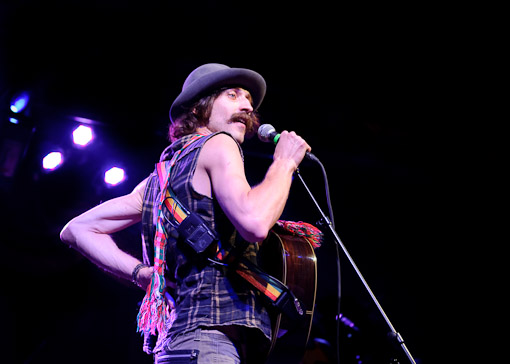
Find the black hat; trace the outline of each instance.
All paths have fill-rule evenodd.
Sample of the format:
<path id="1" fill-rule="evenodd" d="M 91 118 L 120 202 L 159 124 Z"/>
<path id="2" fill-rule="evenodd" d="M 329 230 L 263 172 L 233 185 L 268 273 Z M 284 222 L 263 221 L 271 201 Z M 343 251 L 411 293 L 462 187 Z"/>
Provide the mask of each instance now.
<path id="1" fill-rule="evenodd" d="M 223 64 L 211 63 L 200 66 L 192 71 L 186 79 L 183 85 L 182 91 L 173 103 L 170 109 L 170 120 L 173 122 L 192 105 L 192 103 L 208 93 L 224 86 L 241 87 L 250 92 L 253 102 L 253 107 L 256 111 L 261 104 L 266 92 L 266 83 L 262 76 L 256 72 L 248 69 L 240 68 L 231 68 Z"/>

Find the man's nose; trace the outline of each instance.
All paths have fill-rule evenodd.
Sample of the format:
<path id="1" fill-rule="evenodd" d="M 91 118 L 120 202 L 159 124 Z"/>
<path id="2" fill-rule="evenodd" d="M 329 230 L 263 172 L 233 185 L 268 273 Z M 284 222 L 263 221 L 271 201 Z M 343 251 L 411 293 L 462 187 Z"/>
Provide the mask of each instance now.
<path id="1" fill-rule="evenodd" d="M 249 113 L 253 112 L 253 107 L 249 99 L 245 97 L 243 97 L 240 104 L 240 109 L 241 111 L 249 114 Z"/>

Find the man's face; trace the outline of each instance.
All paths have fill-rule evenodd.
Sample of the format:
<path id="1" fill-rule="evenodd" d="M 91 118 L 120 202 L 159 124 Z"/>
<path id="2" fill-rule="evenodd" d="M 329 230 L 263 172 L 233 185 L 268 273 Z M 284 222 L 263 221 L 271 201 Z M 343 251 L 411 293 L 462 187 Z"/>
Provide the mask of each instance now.
<path id="1" fill-rule="evenodd" d="M 223 91 L 216 99 L 213 104 L 207 128 L 212 132 L 224 131 L 230 134 L 241 144 L 244 140 L 246 129 L 246 125 L 248 117 L 253 111 L 251 95 L 248 91 L 241 88 L 232 88 Z"/>

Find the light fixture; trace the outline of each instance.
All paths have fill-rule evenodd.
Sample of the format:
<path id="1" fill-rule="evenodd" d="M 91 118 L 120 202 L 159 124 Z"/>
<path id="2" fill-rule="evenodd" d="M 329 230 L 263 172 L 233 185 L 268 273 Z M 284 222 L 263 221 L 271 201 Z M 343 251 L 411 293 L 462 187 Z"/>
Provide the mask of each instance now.
<path id="1" fill-rule="evenodd" d="M 117 167 L 113 167 L 111 168 L 105 172 L 104 177 L 104 181 L 109 185 L 113 186 L 117 185 L 125 180 L 125 171 L 121 168 Z"/>
<path id="2" fill-rule="evenodd" d="M 85 146 L 89 144 L 93 139 L 93 133 L 91 128 L 87 126 L 81 125 L 75 129 L 72 134 L 73 136 L 73 140 L 75 144 L 81 146 Z"/>
<path id="3" fill-rule="evenodd" d="M 19 113 L 25 109 L 28 103 L 30 98 L 28 93 L 26 92 L 22 92 L 12 97 L 10 108 L 13 113 Z"/>
<path id="4" fill-rule="evenodd" d="M 51 152 L 45 156 L 42 161 L 42 165 L 45 170 L 54 170 L 60 166 L 63 162 L 63 156 L 61 152 Z"/>

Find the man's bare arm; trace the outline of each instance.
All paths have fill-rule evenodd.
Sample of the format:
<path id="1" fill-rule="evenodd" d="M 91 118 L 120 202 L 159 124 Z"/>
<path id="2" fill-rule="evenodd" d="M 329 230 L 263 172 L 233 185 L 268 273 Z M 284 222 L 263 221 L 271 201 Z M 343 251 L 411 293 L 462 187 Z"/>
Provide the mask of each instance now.
<path id="1" fill-rule="evenodd" d="M 100 267 L 122 278 L 130 280 L 132 272 L 136 265 L 141 264 L 139 260 L 120 250 L 110 235 L 111 234 L 126 228 L 140 221 L 143 201 L 143 194 L 147 180 L 143 180 L 130 194 L 107 201 L 76 217 L 65 226 L 60 234 L 61 240 L 77 250 L 86 257 Z M 148 282 L 152 269 L 145 268 L 139 271 L 139 282 L 144 288 Z"/>
<path id="2" fill-rule="evenodd" d="M 261 183 L 253 188 L 248 184 L 245 175 L 244 166 L 237 146 L 233 139 L 224 134 L 218 134 L 205 144 L 199 160 L 199 167 L 203 167 L 209 175 L 215 196 L 223 210 L 239 232 L 246 240 L 252 242 L 261 241 L 266 237 L 269 230 L 281 215 L 285 206 L 289 192 L 293 173 L 303 158 L 306 151 L 310 149 L 304 140 L 293 133 L 283 132 L 275 151 L 274 160 Z"/>

